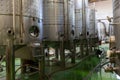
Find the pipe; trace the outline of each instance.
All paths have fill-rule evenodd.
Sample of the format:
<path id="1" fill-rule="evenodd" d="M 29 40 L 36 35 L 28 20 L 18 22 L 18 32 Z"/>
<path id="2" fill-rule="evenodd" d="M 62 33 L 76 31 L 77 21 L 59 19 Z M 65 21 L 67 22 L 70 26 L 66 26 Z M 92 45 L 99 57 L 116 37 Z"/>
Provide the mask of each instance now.
<path id="1" fill-rule="evenodd" d="M 41 76 L 47 78 L 49 80 L 49 76 L 45 74 L 42 73 L 44 72 L 41 72 L 40 68 L 35 67 L 28 64 L 26 64 L 21 66 L 15 71 L 15 75 L 21 68 L 26 67 L 28 67 L 36 70 L 40 72 L 38 73 L 41 73 Z"/>
<path id="2" fill-rule="evenodd" d="M 16 20 L 16 16 L 15 9 L 15 0 L 13 0 L 13 32 L 15 33 Z"/>
<path id="3" fill-rule="evenodd" d="M 110 66 L 106 68 L 105 67 L 105 72 L 113 72 L 119 70 L 119 67 L 114 67 Z"/>
<path id="4" fill-rule="evenodd" d="M 120 23 L 110 23 L 110 25 L 120 25 Z"/>
<path id="5" fill-rule="evenodd" d="M 87 32 L 86 34 L 87 29 L 86 24 L 86 7 L 85 0 L 82 0 L 82 22 L 83 20 L 82 25 L 82 29 L 83 39 L 86 39 L 87 37 Z"/>
<path id="6" fill-rule="evenodd" d="M 23 21 L 23 11 L 22 13 L 23 9 L 22 4 L 22 0 L 20 0 L 20 4 L 19 2 L 20 6 L 20 41 L 22 44 L 23 40 L 22 39 L 24 35 L 23 36 L 24 32 Z"/>
<path id="7" fill-rule="evenodd" d="M 65 10 L 66 12 L 65 4 L 65 0 L 63 2 L 63 13 L 64 17 L 63 15 L 64 19 L 64 23 L 63 27 L 64 33 L 63 32 L 64 36 L 63 36 L 66 40 L 66 31 L 65 33 L 66 25 L 66 14 Z"/>
<path id="8" fill-rule="evenodd" d="M 3 56 L 3 57 L 0 61 L 0 66 L 1 66 L 3 61 L 6 57 L 7 56 Z"/>

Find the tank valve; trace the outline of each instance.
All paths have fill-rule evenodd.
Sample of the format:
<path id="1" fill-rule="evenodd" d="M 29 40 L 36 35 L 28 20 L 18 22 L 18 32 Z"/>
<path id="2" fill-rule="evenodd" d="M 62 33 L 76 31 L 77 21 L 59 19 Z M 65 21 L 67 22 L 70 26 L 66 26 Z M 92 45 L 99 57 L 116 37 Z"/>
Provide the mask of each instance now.
<path id="1" fill-rule="evenodd" d="M 108 49 L 106 58 L 109 59 L 110 57 L 114 57 L 118 54 L 120 54 L 120 50 L 109 50 Z"/>
<path id="2" fill-rule="evenodd" d="M 116 54 L 120 54 L 120 50 L 118 50 L 117 49 Z"/>
<path id="3" fill-rule="evenodd" d="M 113 52 L 112 51 L 112 50 L 107 50 L 106 57 L 108 60 Z"/>
<path id="4" fill-rule="evenodd" d="M 13 30 L 12 29 L 8 29 L 7 32 L 8 36 L 13 36 L 14 34 Z"/>
<path id="5" fill-rule="evenodd" d="M 115 63 L 115 60 L 118 58 L 116 57 L 110 57 L 110 63 Z"/>
<path id="6" fill-rule="evenodd" d="M 107 66 L 109 67 L 105 68 L 105 72 L 112 72 L 113 74 L 113 72 L 118 70 L 120 68 L 118 67 Z"/>

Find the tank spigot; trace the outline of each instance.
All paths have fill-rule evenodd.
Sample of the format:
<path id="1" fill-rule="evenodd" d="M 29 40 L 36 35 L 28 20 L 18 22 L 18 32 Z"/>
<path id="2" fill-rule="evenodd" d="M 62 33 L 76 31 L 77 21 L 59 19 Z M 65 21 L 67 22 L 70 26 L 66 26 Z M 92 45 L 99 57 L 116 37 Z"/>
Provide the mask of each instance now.
<path id="1" fill-rule="evenodd" d="M 13 36 L 14 35 L 14 31 L 12 29 L 8 29 L 7 32 L 8 36 Z"/>
<path id="2" fill-rule="evenodd" d="M 115 63 L 115 60 L 118 58 L 116 57 L 110 57 L 110 61 L 111 63 Z"/>
<path id="3" fill-rule="evenodd" d="M 113 74 L 113 72 L 118 70 L 120 68 L 118 67 L 114 67 L 110 66 L 106 68 L 105 67 L 105 72 L 112 72 Z"/>
<path id="4" fill-rule="evenodd" d="M 106 57 L 108 60 L 110 58 L 112 54 L 114 54 L 112 50 L 107 50 Z"/>
<path id="5" fill-rule="evenodd" d="M 111 56 L 109 57 L 114 57 L 120 54 L 120 50 L 112 50 Z"/>
<path id="6" fill-rule="evenodd" d="M 116 54 L 120 54 L 120 50 L 116 50 Z"/>
<path id="7" fill-rule="evenodd" d="M 118 50 L 112 49 L 114 50 L 109 50 L 108 49 L 106 58 L 109 59 L 110 57 L 114 57 L 118 55 L 116 54 L 120 54 L 120 50 Z"/>

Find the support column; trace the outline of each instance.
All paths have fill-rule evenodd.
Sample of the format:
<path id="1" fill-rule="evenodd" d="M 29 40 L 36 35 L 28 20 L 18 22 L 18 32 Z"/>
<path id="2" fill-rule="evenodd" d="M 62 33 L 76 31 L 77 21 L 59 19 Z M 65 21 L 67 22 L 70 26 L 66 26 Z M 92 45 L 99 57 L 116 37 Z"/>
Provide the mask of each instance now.
<path id="1" fill-rule="evenodd" d="M 76 50 L 75 42 L 73 42 L 72 54 L 71 63 L 75 64 L 75 60 Z"/>
<path id="2" fill-rule="evenodd" d="M 42 45 L 40 46 L 41 50 L 40 56 L 41 54 L 41 56 L 38 61 L 40 62 L 38 62 L 39 66 L 39 71 L 40 69 L 39 73 L 40 77 L 39 75 L 40 79 L 41 80 L 46 80 L 44 79 L 45 75 L 45 56 L 44 51 Z"/>
<path id="3" fill-rule="evenodd" d="M 58 59 L 59 57 L 58 52 L 58 48 L 55 48 L 55 58 Z"/>
<path id="4" fill-rule="evenodd" d="M 62 40 L 60 44 L 60 55 L 61 65 L 64 69 L 65 67 L 65 59 L 64 46 L 64 40 Z"/>
<path id="5" fill-rule="evenodd" d="M 13 32 L 10 30 L 8 30 L 8 39 L 7 43 L 6 56 L 6 80 L 15 80 L 15 57 L 14 50 L 14 46 L 13 41 L 14 43 L 13 39 L 14 41 L 13 36 Z"/>
<path id="6" fill-rule="evenodd" d="M 80 49 L 81 57 L 85 56 L 84 55 L 84 53 L 83 46 L 84 48 L 83 44 L 83 40 L 81 38 L 80 43 Z"/>

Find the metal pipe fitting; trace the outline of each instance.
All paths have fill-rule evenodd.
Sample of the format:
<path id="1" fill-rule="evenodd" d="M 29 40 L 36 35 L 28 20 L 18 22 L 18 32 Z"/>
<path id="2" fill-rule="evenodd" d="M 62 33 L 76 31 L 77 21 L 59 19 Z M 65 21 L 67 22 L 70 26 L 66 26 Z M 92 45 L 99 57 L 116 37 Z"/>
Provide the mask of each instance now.
<path id="1" fill-rule="evenodd" d="M 105 68 L 105 72 L 113 72 L 118 70 L 120 68 L 118 67 L 114 67 L 108 66 L 110 67 Z"/>

